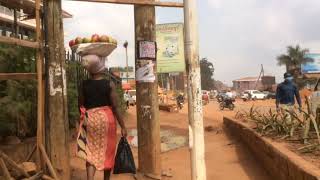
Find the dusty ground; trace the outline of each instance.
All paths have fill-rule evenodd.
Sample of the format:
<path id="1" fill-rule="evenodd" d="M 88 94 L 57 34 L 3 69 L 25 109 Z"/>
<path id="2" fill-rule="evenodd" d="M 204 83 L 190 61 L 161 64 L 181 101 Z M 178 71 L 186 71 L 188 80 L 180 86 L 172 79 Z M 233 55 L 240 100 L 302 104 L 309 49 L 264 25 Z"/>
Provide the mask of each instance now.
<path id="1" fill-rule="evenodd" d="M 227 110 L 222 112 L 218 110 L 218 106 L 216 102 L 212 102 L 208 105 L 204 106 L 204 120 L 205 126 L 213 126 L 212 131 L 205 133 L 207 174 L 208 180 L 265 180 L 269 179 L 264 170 L 259 165 L 244 146 L 233 138 L 225 134 L 222 127 L 222 114 L 233 115 L 234 113 Z M 167 179 L 178 180 L 190 180 L 190 157 L 188 148 L 186 147 L 161 154 L 163 170 L 172 169 L 173 177 Z M 187 120 L 187 106 L 183 110 L 178 113 L 174 113 L 160 112 L 160 119 L 162 128 L 170 128 L 185 134 L 187 135 L 187 129 L 188 125 Z M 85 179 L 85 166 L 83 161 L 73 157 L 71 164 L 73 168 L 73 179 L 76 180 Z M 135 108 L 131 108 L 126 119 L 126 123 L 129 129 L 136 127 Z M 129 180 L 134 179 L 133 177 L 124 175 L 113 176 L 113 180 Z M 242 108 L 250 109 L 251 102 L 243 104 L 240 100 L 237 104 L 237 109 Z M 102 179 L 102 172 L 98 172 L 95 179 Z M 132 150 L 137 161 L 137 149 Z M 258 102 L 257 100 L 256 105 L 261 104 L 265 105 L 266 102 Z M 268 102 L 271 108 L 272 103 Z M 74 149 L 74 144 L 72 144 L 72 149 Z"/>

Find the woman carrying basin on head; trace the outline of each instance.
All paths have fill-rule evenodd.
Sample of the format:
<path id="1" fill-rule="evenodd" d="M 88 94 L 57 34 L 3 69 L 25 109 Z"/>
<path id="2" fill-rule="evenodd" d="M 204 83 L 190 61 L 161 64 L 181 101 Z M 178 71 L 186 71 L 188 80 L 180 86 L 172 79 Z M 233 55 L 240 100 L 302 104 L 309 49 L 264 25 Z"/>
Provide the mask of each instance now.
<path id="1" fill-rule="evenodd" d="M 111 171 L 113 169 L 116 146 L 116 119 L 121 127 L 122 136 L 127 136 L 127 131 L 122 118 L 117 107 L 117 96 L 114 84 L 104 78 L 105 66 L 105 62 L 103 58 L 93 55 L 88 55 L 83 57 L 82 61 L 82 65 L 90 74 L 90 79 L 83 81 L 80 96 L 81 113 L 80 128 L 77 142 L 78 146 L 77 155 L 86 160 L 87 176 L 87 180 L 93 180 L 96 170 L 104 170 L 104 179 L 109 180 Z"/>

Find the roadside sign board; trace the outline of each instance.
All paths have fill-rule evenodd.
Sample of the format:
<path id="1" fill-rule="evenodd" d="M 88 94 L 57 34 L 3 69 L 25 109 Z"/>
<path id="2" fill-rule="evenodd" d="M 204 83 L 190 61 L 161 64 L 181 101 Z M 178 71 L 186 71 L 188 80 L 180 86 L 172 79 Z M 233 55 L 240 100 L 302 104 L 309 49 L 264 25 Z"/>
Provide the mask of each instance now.
<path id="1" fill-rule="evenodd" d="M 181 23 L 174 23 L 170 24 L 158 24 L 156 27 L 156 38 L 158 51 L 157 52 L 157 69 L 158 73 L 171 73 L 184 72 L 185 70 L 185 66 L 184 43 L 184 35 L 183 24 Z"/>
<path id="2" fill-rule="evenodd" d="M 320 73 L 320 54 L 313 54 L 309 53 L 311 54 L 306 54 L 305 56 L 306 58 L 310 58 L 314 60 L 314 62 L 308 63 L 304 65 L 301 66 L 301 70 L 303 74 L 307 74 Z"/>

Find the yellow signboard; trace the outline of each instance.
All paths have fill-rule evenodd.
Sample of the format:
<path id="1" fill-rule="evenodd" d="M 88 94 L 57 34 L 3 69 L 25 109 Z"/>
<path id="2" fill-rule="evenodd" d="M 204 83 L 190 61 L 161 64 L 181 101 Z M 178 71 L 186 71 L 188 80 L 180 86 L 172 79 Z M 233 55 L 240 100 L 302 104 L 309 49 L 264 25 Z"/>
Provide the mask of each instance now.
<path id="1" fill-rule="evenodd" d="M 156 38 L 158 51 L 157 52 L 157 69 L 158 73 L 163 73 L 184 72 L 185 70 L 185 66 L 184 45 L 184 41 L 183 24 L 181 23 L 174 23 L 170 24 L 158 24 L 156 27 Z"/>

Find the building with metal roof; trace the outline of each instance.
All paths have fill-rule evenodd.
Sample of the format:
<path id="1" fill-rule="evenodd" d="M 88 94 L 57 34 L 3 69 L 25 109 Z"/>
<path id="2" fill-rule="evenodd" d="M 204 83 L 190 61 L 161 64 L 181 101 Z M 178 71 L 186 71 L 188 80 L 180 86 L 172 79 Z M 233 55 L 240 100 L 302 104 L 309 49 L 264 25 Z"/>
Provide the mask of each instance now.
<path id="1" fill-rule="evenodd" d="M 0 34 L 3 36 L 11 36 L 14 30 L 14 10 L 12 9 L 16 9 L 17 21 L 18 30 L 19 38 L 23 39 L 32 38 L 32 34 L 35 32 L 36 24 L 34 17 L 35 8 L 35 4 L 34 0 L 0 0 Z M 71 14 L 65 11 L 63 11 L 63 17 L 66 18 L 72 18 Z"/>
<path id="2" fill-rule="evenodd" d="M 233 83 L 233 88 L 238 92 L 242 92 L 246 90 L 260 90 L 262 91 L 267 90 L 271 91 L 274 84 L 276 84 L 274 76 L 264 76 L 262 77 L 246 77 L 234 80 Z"/>

